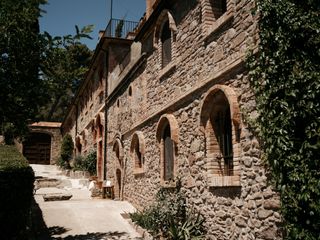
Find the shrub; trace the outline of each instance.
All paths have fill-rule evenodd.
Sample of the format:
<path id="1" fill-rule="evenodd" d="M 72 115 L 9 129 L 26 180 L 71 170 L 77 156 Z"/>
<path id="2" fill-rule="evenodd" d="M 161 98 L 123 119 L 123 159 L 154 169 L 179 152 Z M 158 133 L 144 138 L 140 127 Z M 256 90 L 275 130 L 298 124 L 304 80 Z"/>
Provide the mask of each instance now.
<path id="1" fill-rule="evenodd" d="M 31 204 L 33 196 L 34 172 L 24 157 L 18 152 L 14 146 L 0 146 L 0 193 L 1 191 L 0 200 L 0 239 L 15 240 L 13 239 L 21 240 L 26 239 L 27 226 L 29 221 L 30 215 Z"/>
<path id="2" fill-rule="evenodd" d="M 69 134 L 67 134 L 63 137 L 61 145 L 61 155 L 59 159 L 58 164 L 61 168 L 66 169 L 70 169 L 70 161 L 72 158 L 73 154 L 74 144 L 72 138 Z"/>
<path id="3" fill-rule="evenodd" d="M 75 158 L 75 163 L 74 168 L 75 170 L 88 171 L 91 175 L 95 175 L 96 173 L 96 163 L 97 159 L 96 155 L 96 151 L 93 151 L 88 154 L 88 155 L 84 157 L 80 155 Z"/>
<path id="4" fill-rule="evenodd" d="M 4 125 L 3 130 L 4 137 L 5 141 L 5 144 L 9 145 L 13 145 L 14 143 L 14 128 L 12 124 L 7 123 L 7 124 Z"/>
<path id="5" fill-rule="evenodd" d="M 140 212 L 139 211 L 129 214 L 132 221 L 149 231 L 154 237 L 160 236 L 161 235 L 167 239 L 179 240 L 196 239 L 202 239 L 205 233 L 205 230 L 203 225 L 204 219 L 201 215 L 192 208 L 188 208 L 185 195 L 181 191 L 180 181 L 177 181 L 177 187 L 173 189 L 167 188 L 161 188 L 157 194 L 155 203 L 149 207 Z"/>

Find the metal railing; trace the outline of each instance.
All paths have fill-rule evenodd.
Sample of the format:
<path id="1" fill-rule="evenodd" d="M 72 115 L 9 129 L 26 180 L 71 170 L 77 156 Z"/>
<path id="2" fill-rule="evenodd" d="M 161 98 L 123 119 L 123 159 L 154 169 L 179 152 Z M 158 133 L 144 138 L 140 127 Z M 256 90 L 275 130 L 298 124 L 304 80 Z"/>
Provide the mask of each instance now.
<path id="1" fill-rule="evenodd" d="M 110 19 L 105 31 L 105 37 L 117 38 L 121 38 L 124 39 L 128 38 L 129 33 L 135 32 L 134 31 L 138 24 L 138 22 L 128 21 L 121 19 Z"/>

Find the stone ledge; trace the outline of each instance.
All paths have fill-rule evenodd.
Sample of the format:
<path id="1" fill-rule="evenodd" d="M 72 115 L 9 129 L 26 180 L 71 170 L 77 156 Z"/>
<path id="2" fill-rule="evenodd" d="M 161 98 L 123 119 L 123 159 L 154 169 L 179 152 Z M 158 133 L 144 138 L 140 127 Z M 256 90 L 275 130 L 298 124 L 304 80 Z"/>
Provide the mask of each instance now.
<path id="1" fill-rule="evenodd" d="M 209 175 L 208 178 L 208 186 L 211 187 L 237 187 L 241 186 L 240 180 L 240 176 L 219 176 Z"/>
<path id="2" fill-rule="evenodd" d="M 177 64 L 177 60 L 174 60 L 172 61 L 166 66 L 162 69 L 161 69 L 158 77 L 160 80 L 161 82 L 163 79 L 164 78 L 172 72 L 175 71 Z"/>
<path id="3" fill-rule="evenodd" d="M 144 175 L 145 172 L 143 168 L 134 168 L 133 173 L 136 177 L 137 176 Z"/>
<path id="4" fill-rule="evenodd" d="M 43 195 L 44 202 L 45 201 L 61 201 L 68 200 L 74 195 L 70 194 L 58 193 L 55 193 L 51 194 L 47 194 Z"/>
<path id="5" fill-rule="evenodd" d="M 225 13 L 212 24 L 212 26 L 208 27 L 204 41 L 207 42 L 212 36 L 213 35 L 219 30 L 226 24 L 230 21 L 232 21 L 234 17 L 234 15 L 232 11 L 229 11 Z"/>

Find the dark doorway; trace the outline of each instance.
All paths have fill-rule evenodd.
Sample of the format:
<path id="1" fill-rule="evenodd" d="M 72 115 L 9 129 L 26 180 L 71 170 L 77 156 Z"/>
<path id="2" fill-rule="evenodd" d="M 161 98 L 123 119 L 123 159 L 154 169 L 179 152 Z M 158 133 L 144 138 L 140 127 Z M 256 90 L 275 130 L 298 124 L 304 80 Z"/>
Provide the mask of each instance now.
<path id="1" fill-rule="evenodd" d="M 23 144 L 23 154 L 29 162 L 31 164 L 50 164 L 51 150 L 51 137 L 49 134 L 41 133 L 31 133 L 24 143 Z"/>
<path id="2" fill-rule="evenodd" d="M 117 169 L 116 172 L 117 183 L 116 196 L 118 196 L 119 199 L 121 199 L 121 181 L 122 183 L 121 178 L 121 170 L 119 169 Z"/>

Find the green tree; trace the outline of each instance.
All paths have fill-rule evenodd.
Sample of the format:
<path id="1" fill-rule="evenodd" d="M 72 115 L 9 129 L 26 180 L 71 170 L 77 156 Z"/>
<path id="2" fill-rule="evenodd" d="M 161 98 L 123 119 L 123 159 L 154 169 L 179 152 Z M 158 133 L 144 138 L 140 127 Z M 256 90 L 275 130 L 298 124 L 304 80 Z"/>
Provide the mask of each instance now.
<path id="1" fill-rule="evenodd" d="M 42 117 L 48 121 L 62 121 L 68 106 L 86 72 L 88 71 L 89 65 L 92 55 L 92 51 L 85 45 L 79 41 L 83 38 L 91 38 L 88 34 L 92 31 L 93 25 L 82 27 L 81 31 L 76 25 L 76 34 L 73 36 L 69 35 L 62 37 L 52 37 L 45 31 L 45 39 L 47 43 L 47 47 L 44 53 L 44 60 L 42 63 L 42 68 L 43 78 L 47 84 L 47 88 L 49 93 L 48 103 L 42 107 Z"/>
<path id="2" fill-rule="evenodd" d="M 42 39 L 39 33 L 39 26 L 38 21 L 41 11 L 39 6 L 45 3 L 45 0 L 1 0 L 0 3 L 0 93 L 0 129 L 3 134 L 7 128 L 13 129 L 13 134 L 22 134 L 26 129 L 26 122 L 34 120 L 40 106 L 43 102 L 45 95 L 45 90 L 43 87 L 43 81 L 38 74 L 40 57 L 42 46 Z"/>
<path id="3" fill-rule="evenodd" d="M 270 167 L 273 181 L 280 193 L 281 201 L 281 210 L 285 221 L 286 239 L 319 239 L 320 223 L 320 105 L 319 97 L 320 93 L 320 5 L 318 0 L 310 0 L 306 1 L 290 0 L 279 1 L 273 0 L 257 0 L 257 7 L 259 15 L 259 33 L 260 37 L 259 52 L 248 59 L 252 85 L 256 96 L 258 110 L 260 114 L 257 121 L 266 158 Z"/>
<path id="4" fill-rule="evenodd" d="M 59 160 L 58 165 L 63 168 L 70 168 L 70 160 L 71 160 L 73 155 L 74 143 L 72 139 L 71 135 L 67 134 L 63 137 L 61 145 L 61 151 L 60 155 L 61 155 Z"/>

